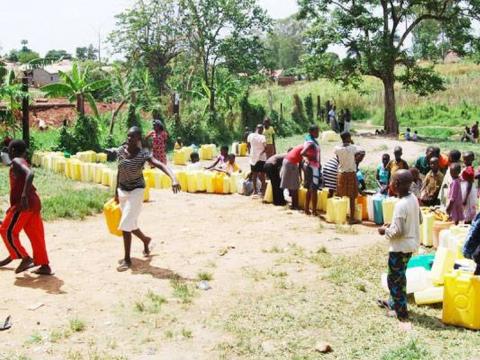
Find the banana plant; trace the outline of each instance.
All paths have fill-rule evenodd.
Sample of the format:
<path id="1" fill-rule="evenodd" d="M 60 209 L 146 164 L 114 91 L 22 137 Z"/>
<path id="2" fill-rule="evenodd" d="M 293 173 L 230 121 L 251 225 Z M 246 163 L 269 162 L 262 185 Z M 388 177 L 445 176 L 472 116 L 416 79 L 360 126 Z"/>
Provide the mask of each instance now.
<path id="1" fill-rule="evenodd" d="M 22 91 L 22 85 L 16 82 L 15 72 L 12 69 L 5 74 L 3 81 L 0 86 L 0 101 L 4 103 L 4 108 L 3 113 L 0 109 L 0 121 L 4 123 L 5 128 L 12 131 L 14 138 L 18 127 L 15 114 L 21 109 L 21 102 L 24 97 L 29 95 Z"/>
<path id="2" fill-rule="evenodd" d="M 110 85 L 110 80 L 106 80 L 88 81 L 90 69 L 87 65 L 84 69 L 79 68 L 78 64 L 74 63 L 70 74 L 60 71 L 59 75 L 62 81 L 61 83 L 50 84 L 43 87 L 40 89 L 50 97 L 67 97 L 71 103 L 72 102 L 76 101 L 76 110 L 82 118 L 85 114 L 85 100 L 89 103 L 95 117 L 98 119 L 99 115 L 95 100 L 92 94 L 96 91 L 104 89 Z"/>

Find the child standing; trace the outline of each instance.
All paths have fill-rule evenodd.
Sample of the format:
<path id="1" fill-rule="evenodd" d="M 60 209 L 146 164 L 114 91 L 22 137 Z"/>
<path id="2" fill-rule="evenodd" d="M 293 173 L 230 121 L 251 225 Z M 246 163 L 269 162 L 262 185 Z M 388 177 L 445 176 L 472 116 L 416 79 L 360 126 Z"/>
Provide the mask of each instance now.
<path id="1" fill-rule="evenodd" d="M 463 201 L 464 210 L 465 216 L 465 223 L 470 224 L 476 216 L 477 208 L 477 191 L 475 181 L 475 171 L 473 167 L 473 163 L 475 159 L 474 153 L 469 151 L 464 153 L 463 156 L 465 167 L 461 174 Z"/>
<path id="2" fill-rule="evenodd" d="M 377 166 L 376 175 L 376 181 L 379 188 L 380 193 L 386 195 L 388 192 L 388 188 L 390 180 L 390 172 L 388 168 L 388 165 L 390 161 L 390 155 L 388 154 L 383 154 L 382 159 L 382 163 Z"/>
<path id="3" fill-rule="evenodd" d="M 309 129 L 309 133 L 306 137 L 304 147 L 301 154 L 303 158 L 304 186 L 307 190 L 305 209 L 305 213 L 308 215 L 313 214 L 315 217 L 317 214 L 318 192 L 320 185 L 320 171 L 321 165 L 320 146 L 317 140 L 319 136 L 319 127 L 316 125 L 311 125 Z M 312 212 L 310 211 L 310 206 L 311 204 Z"/>
<path id="4" fill-rule="evenodd" d="M 423 206 L 434 206 L 439 205 L 438 197 L 443 180 L 444 176 L 439 170 L 439 161 L 437 157 L 431 157 L 429 165 L 431 170 L 427 174 L 423 182 L 423 186 L 421 192 L 420 200 Z"/>
<path id="5" fill-rule="evenodd" d="M 41 275 L 52 275 L 46 248 L 43 222 L 41 216 L 41 202 L 39 197 L 33 184 L 34 174 L 30 168 L 26 160 L 27 147 L 24 141 L 20 140 L 12 140 L 8 146 L 9 158 L 13 159 L 10 164 L 10 206 L 0 227 L 0 232 L 9 253 L 9 257 L 0 262 L 0 267 L 7 265 L 14 260 L 21 259 L 21 262 L 14 272 L 18 274 L 25 271 L 35 266 L 40 266 L 34 273 Z M 33 254 L 33 261 L 21 244 L 19 235 L 22 230 L 24 230 L 31 243 Z"/>
<path id="6" fill-rule="evenodd" d="M 407 265 L 413 253 L 418 250 L 420 243 L 420 224 L 422 221 L 421 214 L 417 198 L 409 191 L 412 181 L 412 177 L 410 172 L 406 170 L 399 170 L 394 176 L 392 180 L 392 189 L 398 195 L 399 199 L 395 206 L 392 223 L 388 228 L 383 227 L 379 229 L 379 234 L 384 235 L 390 242 L 388 266 L 388 285 L 390 292 L 390 299 L 387 301 L 381 300 L 377 301 L 379 305 L 389 310 L 390 315 L 392 310 L 398 319 L 402 322 L 408 321 L 407 297 L 406 288 L 406 275 Z"/>
<path id="7" fill-rule="evenodd" d="M 352 225 L 360 222 L 355 220 L 355 201 L 358 195 L 358 183 L 356 174 L 357 170 L 357 164 L 356 166 L 355 156 L 358 151 L 357 147 L 353 143 L 350 132 L 341 133 L 342 145 L 335 147 L 335 154 L 339 161 L 337 181 L 337 192 L 340 197 L 348 197 L 350 201 L 350 216 L 349 223 Z"/>
<path id="8" fill-rule="evenodd" d="M 159 161 L 167 165 L 167 160 L 166 145 L 168 138 L 168 134 L 164 127 L 163 123 L 159 120 L 154 120 L 153 125 L 154 130 L 149 133 L 146 138 L 147 140 L 152 138 L 152 152 L 154 157 Z"/>
<path id="9" fill-rule="evenodd" d="M 459 177 L 461 169 L 461 165 L 458 163 L 453 163 L 450 167 L 450 172 L 452 179 L 449 190 L 447 212 L 451 219 L 457 226 L 459 222 L 464 220 L 464 213 L 463 200 L 461 186 L 461 182 Z"/>
<path id="10" fill-rule="evenodd" d="M 449 166 L 446 172 L 444 177 L 439 195 L 440 204 L 446 207 L 447 206 L 448 198 L 448 194 L 451 182 L 452 182 L 452 178 L 450 172 L 450 166 Z M 456 163 L 460 163 L 460 162 L 462 155 L 460 151 L 456 150 L 451 150 L 449 153 L 448 157 L 448 161 L 449 165 Z"/>
<path id="11" fill-rule="evenodd" d="M 390 173 L 390 179 L 393 179 L 393 177 L 397 171 L 403 169 L 403 170 L 407 170 L 409 169 L 409 165 L 406 161 L 402 159 L 403 154 L 403 150 L 401 146 L 396 146 L 394 149 L 394 159 L 390 161 L 387 167 Z M 389 189 L 389 194 L 390 196 L 394 196 L 394 194 L 393 190 Z"/>
<path id="12" fill-rule="evenodd" d="M 266 148 L 265 150 L 267 159 L 276 154 L 275 136 L 276 134 L 274 129 L 271 125 L 271 121 L 269 118 L 265 118 L 264 123 L 263 121 L 264 129 L 264 135 L 266 139 Z"/>

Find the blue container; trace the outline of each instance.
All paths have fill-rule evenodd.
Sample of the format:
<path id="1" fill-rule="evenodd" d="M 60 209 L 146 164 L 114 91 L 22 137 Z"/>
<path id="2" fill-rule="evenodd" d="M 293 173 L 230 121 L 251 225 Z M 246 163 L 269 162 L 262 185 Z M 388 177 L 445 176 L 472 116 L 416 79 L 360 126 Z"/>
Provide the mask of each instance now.
<path id="1" fill-rule="evenodd" d="M 383 225 L 384 224 L 383 213 L 383 204 L 384 198 L 382 197 L 376 197 L 373 199 L 374 209 L 374 220 L 375 224 L 379 225 Z"/>
<path id="2" fill-rule="evenodd" d="M 410 260 L 407 266 L 407 268 L 424 267 L 427 271 L 431 271 L 433 263 L 435 259 L 435 254 L 425 254 L 421 255 L 413 256 Z"/>

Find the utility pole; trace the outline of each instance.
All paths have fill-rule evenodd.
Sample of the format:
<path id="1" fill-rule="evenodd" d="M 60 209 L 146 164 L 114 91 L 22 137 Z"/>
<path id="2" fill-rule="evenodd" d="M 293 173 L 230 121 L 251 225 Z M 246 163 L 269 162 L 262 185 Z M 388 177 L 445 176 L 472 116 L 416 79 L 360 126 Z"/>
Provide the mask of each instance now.
<path id="1" fill-rule="evenodd" d="M 27 77 L 23 77 L 22 80 L 22 90 L 24 93 L 24 95 L 22 99 L 22 129 L 23 139 L 27 146 L 28 148 L 30 143 L 29 114 L 29 105 L 28 88 L 29 86 Z"/>

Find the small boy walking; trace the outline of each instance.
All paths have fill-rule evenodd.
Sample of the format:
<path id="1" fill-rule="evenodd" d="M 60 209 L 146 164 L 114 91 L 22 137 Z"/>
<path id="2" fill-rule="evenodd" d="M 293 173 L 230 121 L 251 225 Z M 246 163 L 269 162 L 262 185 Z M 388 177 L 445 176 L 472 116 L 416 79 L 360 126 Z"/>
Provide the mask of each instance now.
<path id="1" fill-rule="evenodd" d="M 0 267 L 6 266 L 14 260 L 21 259 L 21 262 L 14 272 L 18 274 L 36 266 L 40 266 L 34 273 L 41 275 L 52 275 L 46 248 L 43 222 L 41 216 L 41 202 L 39 197 L 33 184 L 34 173 L 30 168 L 26 160 L 27 147 L 24 141 L 20 140 L 12 140 L 8 147 L 9 156 L 11 160 L 10 167 L 10 207 L 7 211 L 5 218 L 0 226 L 0 232 L 9 253 L 9 257 L 0 262 Z M 33 254 L 33 260 L 28 254 L 20 242 L 19 234 L 23 229 L 31 243 Z"/>
<path id="2" fill-rule="evenodd" d="M 399 200 L 395 206 L 392 223 L 387 227 L 383 227 L 379 229 L 379 234 L 384 236 L 390 241 L 388 267 L 388 285 L 390 292 L 390 298 L 388 301 L 378 300 L 378 304 L 388 310 L 390 315 L 395 315 L 402 322 L 406 322 L 408 318 L 406 284 L 406 275 L 407 265 L 413 253 L 418 250 L 420 243 L 420 224 L 422 220 L 421 214 L 417 198 L 409 192 L 413 180 L 410 171 L 401 169 L 397 171 L 392 180 L 392 187 L 394 191 L 398 196 Z"/>
<path id="3" fill-rule="evenodd" d="M 358 195 L 358 182 L 356 174 L 357 170 L 357 166 L 355 156 L 358 151 L 357 147 L 352 143 L 351 134 L 347 132 L 341 133 L 342 145 L 335 148 L 335 154 L 339 161 L 337 181 L 337 194 L 341 197 L 348 197 L 350 201 L 350 217 L 349 222 L 351 225 L 359 223 L 359 222 L 355 220 L 355 201 Z"/>

